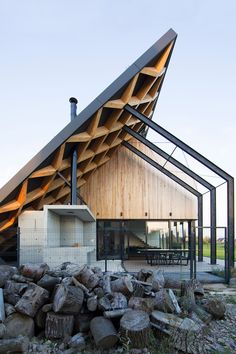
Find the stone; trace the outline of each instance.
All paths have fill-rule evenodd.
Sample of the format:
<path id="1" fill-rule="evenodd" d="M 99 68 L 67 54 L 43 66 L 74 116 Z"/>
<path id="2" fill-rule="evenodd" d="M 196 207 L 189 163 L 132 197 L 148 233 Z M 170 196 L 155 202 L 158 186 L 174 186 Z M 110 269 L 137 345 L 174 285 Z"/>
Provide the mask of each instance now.
<path id="1" fill-rule="evenodd" d="M 83 333 L 78 333 L 72 337 L 69 341 L 68 343 L 69 347 L 76 348 L 78 350 L 84 350 L 86 345 L 85 339 Z"/>
<path id="2" fill-rule="evenodd" d="M 33 319 L 28 316 L 18 313 L 13 313 L 12 315 L 8 316 L 4 323 L 6 327 L 6 332 L 4 336 L 4 338 L 12 338 L 16 337 L 20 335 L 26 336 L 30 338 L 34 336 L 34 323 Z"/>
<path id="3" fill-rule="evenodd" d="M 212 315 L 215 319 L 223 319 L 225 314 L 226 309 L 225 305 L 221 300 L 217 299 L 207 299 L 205 300 L 204 300 L 203 304 L 202 304 L 206 311 Z"/>

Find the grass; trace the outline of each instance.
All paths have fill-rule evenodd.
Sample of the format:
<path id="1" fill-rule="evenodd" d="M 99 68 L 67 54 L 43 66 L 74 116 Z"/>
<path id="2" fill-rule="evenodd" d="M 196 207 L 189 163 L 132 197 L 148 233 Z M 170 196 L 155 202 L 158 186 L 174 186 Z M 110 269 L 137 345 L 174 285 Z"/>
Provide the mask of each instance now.
<path id="1" fill-rule="evenodd" d="M 225 256 L 224 244 L 220 243 L 217 243 L 216 252 L 217 259 L 224 260 Z M 210 257 L 210 243 L 204 243 L 203 246 L 203 256 L 206 257 Z"/>

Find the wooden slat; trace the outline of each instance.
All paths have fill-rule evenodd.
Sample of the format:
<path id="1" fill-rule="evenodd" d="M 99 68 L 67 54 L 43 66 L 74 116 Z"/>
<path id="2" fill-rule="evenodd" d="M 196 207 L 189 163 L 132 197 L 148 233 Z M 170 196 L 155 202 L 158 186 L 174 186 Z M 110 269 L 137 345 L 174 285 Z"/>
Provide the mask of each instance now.
<path id="1" fill-rule="evenodd" d="M 170 43 L 164 51 L 164 52 L 158 60 L 155 66 L 155 67 L 158 71 L 162 71 L 165 65 L 171 50 L 173 46 L 173 42 L 171 43 Z"/>
<path id="2" fill-rule="evenodd" d="M 139 76 L 139 73 L 135 75 L 133 79 L 132 79 L 128 85 L 128 86 L 125 90 L 125 91 L 122 95 L 121 99 L 124 103 L 128 103 L 132 96 Z"/>
<path id="3" fill-rule="evenodd" d="M 52 175 L 56 172 L 56 169 L 51 165 L 48 166 L 43 168 L 32 173 L 29 178 L 39 178 Z"/>
<path id="4" fill-rule="evenodd" d="M 102 107 L 101 110 L 100 108 L 92 118 L 92 120 L 87 130 L 87 133 L 92 137 L 94 137 L 98 127 L 100 119 L 102 112 Z"/>

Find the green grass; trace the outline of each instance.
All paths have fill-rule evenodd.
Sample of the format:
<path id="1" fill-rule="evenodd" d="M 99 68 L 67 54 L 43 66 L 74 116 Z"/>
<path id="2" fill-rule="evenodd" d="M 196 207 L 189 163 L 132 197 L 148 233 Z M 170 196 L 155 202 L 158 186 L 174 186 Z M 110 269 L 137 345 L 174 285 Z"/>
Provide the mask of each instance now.
<path id="1" fill-rule="evenodd" d="M 224 250 L 224 244 L 220 243 L 217 243 L 217 259 L 224 260 L 225 251 Z M 203 256 L 206 257 L 210 257 L 210 244 L 208 243 L 204 243 L 203 246 Z"/>

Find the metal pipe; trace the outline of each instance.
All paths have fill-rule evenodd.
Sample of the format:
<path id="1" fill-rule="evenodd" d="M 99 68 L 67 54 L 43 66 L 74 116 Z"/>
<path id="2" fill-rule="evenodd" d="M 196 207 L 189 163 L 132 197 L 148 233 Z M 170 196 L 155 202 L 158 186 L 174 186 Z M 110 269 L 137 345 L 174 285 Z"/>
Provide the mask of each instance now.
<path id="1" fill-rule="evenodd" d="M 203 225 L 203 198 L 204 197 L 200 196 L 198 198 L 198 261 L 201 262 L 203 261 Z"/>
<path id="2" fill-rule="evenodd" d="M 77 150 L 77 145 L 76 145 L 72 148 L 71 155 L 71 205 L 77 205 L 77 161 L 78 157 Z M 72 121 L 76 118 L 77 110 L 77 104 L 78 102 L 76 98 L 71 97 L 69 100 L 71 107 L 71 121 Z"/>
<path id="3" fill-rule="evenodd" d="M 211 225 L 210 234 L 210 244 L 211 248 L 210 253 L 210 263 L 212 264 L 216 264 L 216 189 L 214 189 L 210 191 L 210 221 Z"/>

